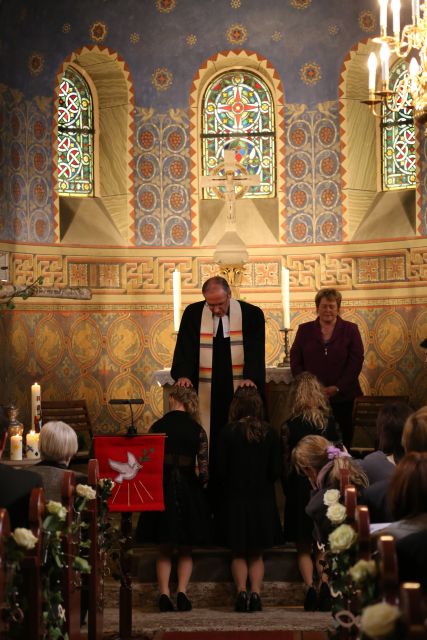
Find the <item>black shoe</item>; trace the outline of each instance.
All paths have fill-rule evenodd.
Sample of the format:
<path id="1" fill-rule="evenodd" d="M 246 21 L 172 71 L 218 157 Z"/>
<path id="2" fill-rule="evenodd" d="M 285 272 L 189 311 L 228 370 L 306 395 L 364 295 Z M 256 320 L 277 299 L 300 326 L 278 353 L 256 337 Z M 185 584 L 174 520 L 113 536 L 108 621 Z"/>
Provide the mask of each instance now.
<path id="1" fill-rule="evenodd" d="M 312 612 L 318 610 L 318 595 L 316 590 L 312 585 L 307 591 L 305 596 L 304 605 L 304 610 Z"/>
<path id="2" fill-rule="evenodd" d="M 331 611 L 332 605 L 332 598 L 328 584 L 326 582 L 322 582 L 319 590 L 318 605 L 318 610 L 324 612 Z"/>
<path id="3" fill-rule="evenodd" d="M 192 604 L 190 600 L 188 598 L 185 593 L 181 592 L 178 592 L 177 597 L 177 607 L 178 611 L 188 611 L 192 610 Z"/>
<path id="4" fill-rule="evenodd" d="M 262 611 L 262 606 L 261 599 L 258 593 L 253 592 L 250 594 L 249 607 L 249 612 L 257 612 Z"/>
<path id="5" fill-rule="evenodd" d="M 162 612 L 171 612 L 175 610 L 173 604 L 168 595 L 164 594 L 162 594 L 159 599 L 158 603 L 159 611 Z"/>
<path id="6" fill-rule="evenodd" d="M 248 600 L 247 593 L 243 591 L 240 591 L 238 595 L 235 604 L 235 611 L 238 612 L 246 612 L 247 610 Z"/>

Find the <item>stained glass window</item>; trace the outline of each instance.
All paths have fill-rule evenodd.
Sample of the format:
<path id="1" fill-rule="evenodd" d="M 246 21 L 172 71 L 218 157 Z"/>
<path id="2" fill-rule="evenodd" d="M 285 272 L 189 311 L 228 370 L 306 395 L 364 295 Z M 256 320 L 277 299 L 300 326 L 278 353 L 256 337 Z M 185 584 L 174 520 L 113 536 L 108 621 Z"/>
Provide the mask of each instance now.
<path id="1" fill-rule="evenodd" d="M 275 197 L 275 148 L 274 111 L 271 93 L 263 80 L 255 74 L 240 70 L 234 70 L 225 73 L 215 79 L 208 87 L 204 97 L 202 119 L 202 145 L 203 175 L 222 174 L 221 166 L 224 156 L 224 150 L 234 150 L 235 159 L 242 167 L 236 174 L 260 175 L 260 185 L 249 187 L 244 197 L 256 198 Z M 212 188 L 205 188 L 204 198 L 214 198 L 218 197 Z"/>
<path id="2" fill-rule="evenodd" d="M 88 85 L 84 78 L 73 67 L 68 66 L 60 82 L 58 116 L 58 176 L 59 194 L 68 196 L 77 195 L 93 196 L 93 156 L 94 150 L 93 135 L 93 105 L 91 93 Z"/>
<path id="3" fill-rule="evenodd" d="M 383 189 L 402 189 L 415 187 L 416 175 L 415 132 L 413 120 L 413 110 L 411 106 L 412 100 L 410 93 L 410 84 L 408 80 L 408 66 L 406 60 L 401 60 L 391 69 L 389 87 L 394 94 L 383 108 L 382 130 L 383 166 Z"/>

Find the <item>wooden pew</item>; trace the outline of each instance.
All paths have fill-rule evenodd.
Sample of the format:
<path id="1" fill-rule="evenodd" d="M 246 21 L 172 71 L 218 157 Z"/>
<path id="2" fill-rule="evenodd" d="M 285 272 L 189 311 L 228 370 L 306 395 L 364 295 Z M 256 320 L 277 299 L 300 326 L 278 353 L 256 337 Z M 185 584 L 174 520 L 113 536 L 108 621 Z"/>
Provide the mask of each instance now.
<path id="1" fill-rule="evenodd" d="M 22 569 L 24 596 L 28 604 L 28 608 L 24 619 L 23 626 L 25 630 L 24 637 L 33 640 L 37 640 L 43 637 L 43 624 L 42 620 L 43 600 L 41 581 L 42 556 L 43 544 L 43 536 L 42 525 L 45 513 L 45 496 L 43 488 L 36 488 L 32 490 L 29 505 L 29 522 L 31 531 L 39 539 L 33 549 L 27 551 L 22 563 Z"/>
<path id="2" fill-rule="evenodd" d="M 411 583 L 407 582 L 400 585 L 400 608 L 402 612 L 402 617 L 406 627 L 406 632 L 405 636 L 406 640 L 421 640 L 427 638 L 426 614 L 426 610 L 422 595 L 421 586 L 419 583 Z"/>
<path id="3" fill-rule="evenodd" d="M 371 543 L 369 508 L 363 505 L 356 506 L 355 521 L 355 527 L 358 534 L 358 546 L 359 558 L 367 561 L 371 559 Z"/>
<path id="4" fill-rule="evenodd" d="M 395 606 L 399 600 L 399 582 L 397 558 L 394 537 L 390 535 L 384 534 L 379 537 L 377 545 L 380 559 L 380 588 L 383 600 Z"/>
<path id="5" fill-rule="evenodd" d="M 87 503 L 86 518 L 89 526 L 88 533 L 91 543 L 89 551 L 89 563 L 91 566 L 91 573 L 88 577 L 88 640 L 101 640 L 103 635 L 104 584 L 104 560 L 103 553 L 99 546 L 98 517 L 98 500 L 92 500 Z M 97 459 L 90 459 L 88 466 L 88 483 L 96 492 L 98 489 L 99 470 Z"/>
<path id="6" fill-rule="evenodd" d="M 80 640 L 80 604 L 81 600 L 80 583 L 80 574 L 73 567 L 73 560 L 77 553 L 78 549 L 78 542 L 72 533 L 68 533 L 64 538 L 63 543 L 63 548 L 65 559 L 65 565 L 63 570 L 62 591 L 64 602 L 64 606 L 66 613 L 66 627 L 69 640 Z M 62 504 L 67 510 L 67 524 L 70 528 L 75 517 L 74 510 L 75 476 L 73 471 L 66 470 L 64 473 L 61 490 L 62 494 Z"/>
<path id="7" fill-rule="evenodd" d="M 7 564 L 5 556 L 5 543 L 10 533 L 10 522 L 8 513 L 6 509 L 0 509 L 0 640 L 7 640 L 8 636 L 8 630 L 9 626 L 7 621 L 2 614 L 4 610 L 7 580 Z"/>

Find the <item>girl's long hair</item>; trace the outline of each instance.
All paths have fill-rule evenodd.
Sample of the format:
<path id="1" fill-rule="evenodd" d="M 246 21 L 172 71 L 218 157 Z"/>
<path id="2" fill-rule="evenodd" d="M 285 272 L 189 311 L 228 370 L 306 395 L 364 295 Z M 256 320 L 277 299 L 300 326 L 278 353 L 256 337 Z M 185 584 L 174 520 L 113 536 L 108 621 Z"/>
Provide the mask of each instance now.
<path id="1" fill-rule="evenodd" d="M 327 483 L 328 487 L 340 488 L 340 469 L 349 469 L 349 482 L 359 488 L 368 486 L 368 479 L 359 464 L 350 457 L 345 456 L 341 457 L 336 457 L 331 461 L 328 456 L 328 447 L 335 448 L 326 438 L 316 435 L 310 435 L 301 439 L 292 452 L 292 460 L 294 465 L 298 472 L 303 473 L 305 468 L 309 467 L 315 470 L 317 474 L 330 462 L 332 462 L 330 469 L 327 475 Z"/>
<path id="2" fill-rule="evenodd" d="M 263 420 L 264 409 L 262 400 L 258 390 L 254 387 L 238 387 L 235 393 L 229 409 L 229 423 L 236 423 L 236 428 L 240 428 L 248 442 L 261 442 L 265 437 L 267 430 L 267 425 Z"/>
<path id="3" fill-rule="evenodd" d="M 198 397 L 197 393 L 193 387 L 187 387 L 179 386 L 175 385 L 171 390 L 169 396 L 171 397 L 183 405 L 186 413 L 188 413 L 193 420 L 200 424 L 200 420 L 199 407 Z"/>
<path id="4" fill-rule="evenodd" d="M 300 416 L 305 420 L 311 423 L 319 432 L 323 432 L 327 426 L 330 413 L 330 407 L 323 387 L 316 376 L 308 372 L 304 372 L 295 377 L 295 383 L 292 407 L 292 417 Z"/>

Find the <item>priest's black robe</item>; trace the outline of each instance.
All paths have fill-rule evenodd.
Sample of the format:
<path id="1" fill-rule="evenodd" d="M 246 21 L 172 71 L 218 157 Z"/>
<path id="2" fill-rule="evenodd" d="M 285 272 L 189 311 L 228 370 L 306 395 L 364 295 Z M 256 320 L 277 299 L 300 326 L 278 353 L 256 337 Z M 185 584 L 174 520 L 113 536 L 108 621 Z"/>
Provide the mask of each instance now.
<path id="1" fill-rule="evenodd" d="M 216 449 L 219 430 L 228 422 L 228 411 L 234 393 L 233 386 L 230 344 L 230 339 L 217 334 L 213 342 L 211 400 L 210 449 L 210 464 L 211 468 Z M 199 376 L 200 331 L 202 314 L 205 302 L 201 301 L 190 305 L 186 308 L 183 314 L 177 339 L 171 371 L 171 375 L 174 380 L 183 377 L 189 378 L 197 391 Z M 239 300 L 242 312 L 242 326 L 244 357 L 243 378 L 252 380 L 256 385 L 262 396 L 264 396 L 265 376 L 265 321 L 263 312 L 259 307 Z"/>

